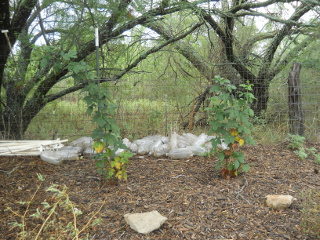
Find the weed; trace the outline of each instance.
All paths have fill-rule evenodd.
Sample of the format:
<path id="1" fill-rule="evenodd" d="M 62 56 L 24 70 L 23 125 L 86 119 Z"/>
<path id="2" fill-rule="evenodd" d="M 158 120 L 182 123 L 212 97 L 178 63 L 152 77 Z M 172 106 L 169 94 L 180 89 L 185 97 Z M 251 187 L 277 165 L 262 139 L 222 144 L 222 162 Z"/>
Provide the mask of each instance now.
<path id="1" fill-rule="evenodd" d="M 34 209 L 30 208 L 31 204 L 36 204 L 35 200 L 36 194 L 37 196 L 44 180 L 42 174 L 37 174 L 38 178 L 40 182 L 35 192 L 29 201 L 19 201 L 18 203 L 24 207 L 25 211 L 21 213 L 10 208 L 6 209 L 19 219 L 18 220 L 9 224 L 14 228 L 18 228 L 17 239 L 31 239 L 35 240 L 40 239 L 88 239 L 89 235 L 85 233 L 88 229 L 93 227 L 101 222 L 101 218 L 97 218 L 97 214 L 98 214 L 105 203 L 105 201 L 101 206 L 96 213 L 95 213 L 89 218 L 81 229 L 78 225 L 79 218 L 83 215 L 82 211 L 70 200 L 67 186 L 63 186 L 54 184 L 48 187 L 46 191 L 53 194 L 52 201 L 44 200 L 38 208 Z M 31 225 L 36 224 L 36 227 Z"/>
<path id="2" fill-rule="evenodd" d="M 305 145 L 305 137 L 299 135 L 295 135 L 289 134 L 288 136 L 289 140 L 289 143 L 288 148 L 292 149 L 297 156 L 301 159 L 303 160 L 307 159 L 310 155 L 314 157 L 314 163 L 316 164 L 320 164 L 320 153 L 317 153 L 317 151 L 314 147 L 310 148 L 306 148 Z"/>
<path id="3" fill-rule="evenodd" d="M 294 135 L 290 134 L 288 135 L 289 139 L 289 143 L 288 148 L 289 148 L 293 150 L 299 150 L 299 149 L 304 147 L 305 143 L 305 137 L 298 135 Z"/>

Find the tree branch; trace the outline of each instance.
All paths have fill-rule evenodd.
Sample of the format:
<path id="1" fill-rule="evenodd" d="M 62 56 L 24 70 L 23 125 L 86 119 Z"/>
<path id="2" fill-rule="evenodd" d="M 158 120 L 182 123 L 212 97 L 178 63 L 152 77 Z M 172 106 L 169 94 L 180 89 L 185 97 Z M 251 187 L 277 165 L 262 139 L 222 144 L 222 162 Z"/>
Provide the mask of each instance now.
<path id="1" fill-rule="evenodd" d="M 109 20 L 101 30 L 100 33 L 100 42 L 103 44 L 120 35 L 124 32 L 140 24 L 143 24 L 151 21 L 152 17 L 156 16 L 160 16 L 179 11 L 182 9 L 186 9 L 188 7 L 179 6 L 171 7 L 164 10 L 160 8 L 153 9 L 145 13 L 141 16 L 124 23 L 116 28 L 112 30 L 112 28 L 116 27 L 117 21 L 116 21 L 121 15 L 121 11 L 125 10 L 128 5 L 130 1 L 126 0 L 122 0 L 117 9 L 111 16 Z M 66 68 L 67 62 L 64 68 L 58 73 L 51 71 L 49 75 L 45 77 L 45 72 L 38 76 L 33 79 L 33 84 L 38 83 L 37 88 L 35 92 L 38 96 L 45 96 L 50 90 L 53 85 L 59 81 L 63 77 L 70 71 Z M 126 73 L 149 55 L 159 50 L 167 45 L 180 39 L 186 36 L 189 32 L 188 32 L 176 38 L 170 40 L 165 43 L 158 46 L 144 53 L 124 70 L 113 77 L 114 81 L 120 78 Z M 83 45 L 82 49 L 80 49 L 78 53 L 76 58 L 71 61 L 79 62 L 91 53 L 95 51 L 94 38 Z M 26 103 L 26 108 L 34 103 L 31 102 Z M 199 26 L 195 25 L 190 31 L 196 29 Z M 44 106 L 45 103 L 42 99 L 40 105 Z M 47 78 L 43 81 L 41 80 L 43 77 Z M 31 85 L 31 82 L 27 89 L 30 89 Z M 46 72 L 50 71 L 49 67 Z"/>
<path id="2" fill-rule="evenodd" d="M 26 0 L 24 1 L 20 1 L 22 2 L 21 5 L 19 5 L 18 9 L 16 9 L 12 18 L 11 24 L 10 28 L 14 30 L 10 32 L 9 31 L 9 36 L 12 47 L 14 45 L 19 34 L 16 33 L 21 33 L 21 32 L 25 25 L 32 11 L 35 7 L 37 3 L 37 0 Z"/>
<path id="3" fill-rule="evenodd" d="M 202 57 L 198 55 L 197 56 L 197 51 L 192 51 L 191 46 L 187 45 L 182 42 L 178 43 L 180 44 L 174 44 L 174 48 L 190 62 L 208 81 L 211 81 L 213 76 L 212 71 L 208 65 L 204 62 Z M 164 26 L 160 25 L 160 23 L 149 23 L 145 26 L 161 35 L 164 39 L 168 40 L 172 38 L 174 38 L 173 37 L 172 33 L 165 29 Z"/>
<path id="4" fill-rule="evenodd" d="M 202 25 L 205 23 L 203 22 L 201 22 L 196 24 L 189 30 L 179 36 L 169 39 L 166 42 L 152 48 L 139 56 L 134 62 L 127 66 L 127 68 L 122 71 L 114 76 L 114 79 L 119 79 L 129 71 L 138 65 L 141 61 L 145 59 L 151 54 L 157 52 L 166 46 L 170 44 L 178 41 L 182 39 L 194 31 Z"/>
<path id="5" fill-rule="evenodd" d="M 303 4 L 298 7 L 289 19 L 289 20 L 275 36 L 270 44 L 268 50 L 267 48 L 265 56 L 263 59 L 263 63 L 264 63 L 260 70 L 258 74 L 258 78 L 263 79 L 267 78 L 266 77 L 265 75 L 270 73 L 268 70 L 270 67 L 272 60 L 277 49 L 279 45 L 284 38 L 291 30 L 294 25 L 291 21 L 297 21 L 306 13 L 313 7 L 309 5 L 307 6 Z"/>

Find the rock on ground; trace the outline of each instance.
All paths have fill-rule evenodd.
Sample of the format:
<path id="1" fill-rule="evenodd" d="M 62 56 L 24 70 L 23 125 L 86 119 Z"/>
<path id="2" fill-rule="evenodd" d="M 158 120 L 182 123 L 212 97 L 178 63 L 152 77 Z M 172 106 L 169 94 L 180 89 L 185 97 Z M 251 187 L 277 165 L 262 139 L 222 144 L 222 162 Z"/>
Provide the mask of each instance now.
<path id="1" fill-rule="evenodd" d="M 132 229 L 138 232 L 143 234 L 147 234 L 155 230 L 160 228 L 163 223 L 167 220 L 167 218 L 163 216 L 157 211 L 150 211 L 152 212 L 138 213 L 129 213 L 124 215 L 125 221 L 129 224 Z"/>

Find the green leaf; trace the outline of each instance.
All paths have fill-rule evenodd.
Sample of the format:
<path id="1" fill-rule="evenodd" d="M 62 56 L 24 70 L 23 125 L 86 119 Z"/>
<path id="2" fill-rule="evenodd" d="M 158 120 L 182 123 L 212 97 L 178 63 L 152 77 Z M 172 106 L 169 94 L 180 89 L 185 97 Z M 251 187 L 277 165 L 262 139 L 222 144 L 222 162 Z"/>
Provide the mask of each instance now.
<path id="1" fill-rule="evenodd" d="M 215 92 L 219 92 L 221 88 L 219 85 L 215 85 L 210 89 L 210 93 Z"/>
<path id="2" fill-rule="evenodd" d="M 218 153 L 217 156 L 217 158 L 221 161 L 222 161 L 226 158 L 225 154 L 221 152 L 222 153 Z"/>
<path id="3" fill-rule="evenodd" d="M 248 164 L 244 164 L 242 167 L 242 171 L 247 172 L 249 171 L 250 167 Z"/>
<path id="4" fill-rule="evenodd" d="M 222 163 L 221 162 L 217 162 L 215 166 L 216 171 L 217 170 L 220 170 L 221 168 Z"/>
<path id="5" fill-rule="evenodd" d="M 235 160 L 233 164 L 234 164 L 234 168 L 237 169 L 240 167 L 240 162 L 237 160 Z"/>
<path id="6" fill-rule="evenodd" d="M 231 171 L 236 169 L 233 164 L 229 163 L 228 166 L 228 170 Z"/>
<path id="7" fill-rule="evenodd" d="M 105 126 L 107 122 L 105 120 L 102 116 L 96 116 L 93 118 L 94 122 L 96 122 L 100 127 L 104 127 Z"/>
<path id="8" fill-rule="evenodd" d="M 41 59 L 40 64 L 40 68 L 42 68 L 42 69 L 46 67 L 48 63 L 48 60 L 46 58 L 42 58 L 44 59 Z"/>
<path id="9" fill-rule="evenodd" d="M 88 107 L 86 112 L 87 112 L 88 115 L 91 115 L 94 109 L 91 105 L 90 107 Z"/>
<path id="10" fill-rule="evenodd" d="M 100 160 L 96 161 L 96 167 L 99 168 L 104 168 L 105 164 L 104 161 Z"/>

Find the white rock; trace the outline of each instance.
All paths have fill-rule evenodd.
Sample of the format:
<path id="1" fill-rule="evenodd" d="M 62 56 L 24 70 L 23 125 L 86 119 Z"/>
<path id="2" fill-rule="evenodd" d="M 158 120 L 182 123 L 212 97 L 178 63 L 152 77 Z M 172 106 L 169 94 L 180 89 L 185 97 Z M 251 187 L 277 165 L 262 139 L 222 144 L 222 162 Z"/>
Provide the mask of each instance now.
<path id="1" fill-rule="evenodd" d="M 163 216 L 157 211 L 150 211 L 152 212 L 138 213 L 129 213 L 124 215 L 125 221 L 129 224 L 132 229 L 138 232 L 143 234 L 147 234 L 155 230 L 160 228 L 163 223 L 167 220 L 167 218 Z"/>
<path id="2" fill-rule="evenodd" d="M 267 206 L 272 208 L 276 210 L 282 210 L 286 208 L 290 207 L 290 206 L 294 200 L 298 200 L 297 199 L 290 195 L 267 195 L 266 198 L 266 202 Z"/>

